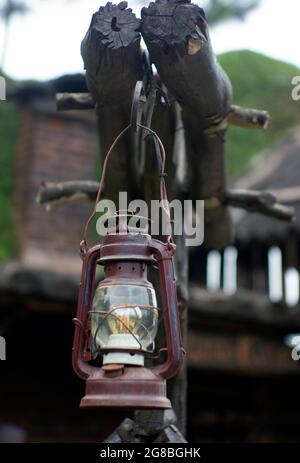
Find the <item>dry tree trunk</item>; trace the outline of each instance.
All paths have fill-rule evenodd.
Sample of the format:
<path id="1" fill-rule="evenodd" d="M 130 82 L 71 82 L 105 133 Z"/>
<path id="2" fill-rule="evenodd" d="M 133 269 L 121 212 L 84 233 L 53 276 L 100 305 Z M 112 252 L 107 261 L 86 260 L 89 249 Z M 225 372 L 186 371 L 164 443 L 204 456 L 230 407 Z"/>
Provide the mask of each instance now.
<path id="1" fill-rule="evenodd" d="M 185 158 L 185 136 L 180 112 L 178 113 L 177 103 L 173 103 L 170 107 L 158 103 L 154 111 L 152 129 L 156 131 L 163 143 L 167 154 L 166 165 L 166 183 L 169 201 L 185 199 L 185 184 L 186 180 L 181 171 L 182 165 Z M 177 282 L 177 292 L 181 329 L 183 340 L 183 345 L 186 346 L 187 324 L 188 296 L 188 251 L 185 245 L 185 236 L 174 236 L 176 246 L 175 263 L 175 267 Z M 186 405 L 187 383 L 187 372 L 186 361 L 177 375 L 168 382 L 168 396 L 170 399 L 177 418 L 177 425 L 180 431 L 185 435 L 186 429 Z M 142 182 L 145 190 L 145 195 L 148 205 L 151 199 L 159 199 L 159 184 L 158 169 L 155 152 L 152 144 L 149 143 L 147 147 L 144 173 Z M 164 342 L 160 333 L 157 342 L 159 343 Z M 167 237 L 161 237 L 162 240 Z"/>
<path id="2" fill-rule="evenodd" d="M 136 81 L 142 78 L 142 54 L 140 46 L 140 21 L 127 6 L 127 2 L 123 2 L 118 5 L 109 3 L 104 7 L 100 7 L 99 11 L 93 15 L 89 29 L 82 43 L 81 51 L 86 71 L 87 84 L 96 106 L 101 154 L 103 158 L 109 147 L 116 137 L 130 122 L 131 103 Z M 132 173 L 133 169 L 133 157 L 129 156 L 133 149 L 132 136 L 128 133 L 119 144 L 114 154 L 111 158 L 106 180 L 105 189 L 106 197 L 118 204 L 118 197 L 119 191 L 126 191 L 133 196 L 136 188 L 134 181 L 135 177 Z"/>
<path id="3" fill-rule="evenodd" d="M 103 155 L 119 132 L 130 123 L 130 114 L 133 92 L 136 82 L 142 79 L 143 70 L 140 43 L 140 22 L 127 7 L 126 1 L 117 6 L 110 4 L 100 8 L 99 12 L 94 15 L 89 29 L 82 44 L 82 51 L 86 72 L 86 77 L 89 90 L 96 104 L 96 108 L 99 124 L 99 134 L 101 149 Z M 143 193 L 148 201 L 159 198 L 157 189 L 159 176 L 155 154 L 151 145 L 147 146 L 144 182 L 139 181 L 136 175 L 132 175 L 136 167 L 133 157 L 135 150 L 136 143 L 129 134 L 117 148 L 111 159 L 104 188 L 106 198 L 118 202 L 118 191 L 128 191 L 130 199 Z M 172 116 L 170 109 L 159 106 L 156 110 L 155 118 L 157 122 L 153 128 L 158 131 L 166 147 L 167 152 L 172 154 L 173 142 Z M 185 379 L 176 385 L 177 393 L 170 396 L 175 409 L 181 429 L 185 428 Z M 186 262 L 181 264 L 181 268 L 187 268 L 187 254 L 185 253 Z M 142 183 L 143 191 L 138 190 Z M 186 270 L 184 279 L 188 279 Z"/>
<path id="4" fill-rule="evenodd" d="M 206 199 L 205 223 L 206 227 L 206 245 L 217 248 L 221 248 L 227 245 L 231 240 L 231 226 L 228 212 L 222 204 L 227 186 L 225 159 L 225 145 L 224 141 L 227 127 L 226 117 L 230 111 L 232 100 L 231 84 L 226 74 L 217 62 L 213 52 L 204 11 L 199 7 L 187 1 L 177 0 L 160 0 L 142 9 L 142 33 L 153 61 L 157 68 L 162 80 L 172 95 L 181 104 L 187 139 L 187 159 L 189 170 L 190 196 L 195 200 Z"/>
<path id="5" fill-rule="evenodd" d="M 207 244 L 218 248 L 227 245 L 231 238 L 231 226 L 227 210 L 220 204 L 226 189 L 225 145 L 223 139 L 225 130 L 217 127 L 216 133 L 206 133 L 207 129 L 219 124 L 228 114 L 231 104 L 231 86 L 226 75 L 216 62 L 212 50 L 204 14 L 200 8 L 187 3 L 161 0 L 142 10 L 142 32 L 152 60 L 157 67 L 160 77 L 170 93 L 177 101 L 174 111 L 181 118 L 178 107 L 178 102 L 182 107 L 182 117 L 185 130 L 177 141 L 177 145 L 186 145 L 186 163 L 188 167 L 188 180 L 183 179 L 182 190 L 173 187 L 174 197 L 181 198 L 187 186 L 192 200 L 209 199 L 210 209 L 206 210 L 206 234 L 210 239 Z M 183 333 L 185 342 L 187 333 L 188 279 L 188 254 L 183 238 L 177 244 L 177 266 L 179 289 L 179 300 Z M 178 416 L 180 429 L 184 432 L 186 423 L 186 394 L 187 382 L 185 365 L 181 372 L 171 383 L 171 391 L 172 402 Z M 169 164 L 172 179 L 176 178 Z M 177 131 L 171 130 L 178 136 L 177 132 L 180 127 L 177 122 Z M 181 151 L 180 158 L 184 156 Z"/>

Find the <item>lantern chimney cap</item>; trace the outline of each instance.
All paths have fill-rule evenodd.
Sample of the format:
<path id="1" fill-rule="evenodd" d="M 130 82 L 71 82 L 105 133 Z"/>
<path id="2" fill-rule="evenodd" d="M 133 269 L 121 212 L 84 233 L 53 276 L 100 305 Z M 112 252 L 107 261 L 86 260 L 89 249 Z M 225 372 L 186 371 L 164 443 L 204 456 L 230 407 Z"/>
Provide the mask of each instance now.
<path id="1" fill-rule="evenodd" d="M 107 229 L 107 234 L 127 234 L 127 233 L 148 235 L 149 229 L 149 224 L 153 221 L 147 217 L 142 216 L 129 211 L 124 210 L 120 210 L 108 217 L 106 221 Z"/>

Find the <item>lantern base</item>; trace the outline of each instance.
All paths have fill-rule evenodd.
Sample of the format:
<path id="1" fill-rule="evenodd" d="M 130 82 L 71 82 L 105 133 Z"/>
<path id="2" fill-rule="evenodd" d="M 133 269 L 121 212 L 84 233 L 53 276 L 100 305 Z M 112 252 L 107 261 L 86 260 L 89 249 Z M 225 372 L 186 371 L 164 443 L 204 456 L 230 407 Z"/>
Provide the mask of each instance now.
<path id="1" fill-rule="evenodd" d="M 109 372 L 99 369 L 89 377 L 86 383 L 86 394 L 81 401 L 80 408 L 90 408 L 107 407 L 112 408 L 163 409 L 167 409 L 171 408 L 171 404 L 166 395 L 166 381 L 148 369 L 140 367 L 124 367 L 116 376 L 115 373 Z"/>

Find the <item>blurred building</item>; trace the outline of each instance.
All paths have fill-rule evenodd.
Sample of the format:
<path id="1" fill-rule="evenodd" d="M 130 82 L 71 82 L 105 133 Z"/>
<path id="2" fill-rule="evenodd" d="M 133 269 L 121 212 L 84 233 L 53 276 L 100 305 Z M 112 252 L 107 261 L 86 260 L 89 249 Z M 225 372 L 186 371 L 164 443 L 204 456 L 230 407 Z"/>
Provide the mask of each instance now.
<path id="1" fill-rule="evenodd" d="M 60 441 L 76 442 L 83 441 L 101 442 L 129 413 L 109 410 L 81 411 L 78 407 L 85 386 L 74 374 L 71 367 L 71 349 L 73 334 L 72 319 L 75 313 L 81 262 L 78 251 L 83 225 L 91 209 L 91 205 L 75 205 L 49 215 L 36 201 L 36 193 L 41 182 L 91 179 L 96 177 L 97 137 L 93 112 L 56 112 L 54 93 L 86 91 L 83 76 L 67 76 L 51 83 L 26 86 L 15 93 L 14 97 L 21 111 L 16 158 L 14 201 L 17 229 L 20 240 L 19 259 L 0 265 L 0 328 L 7 341 L 7 361 L 1 363 L 0 410 L 0 439 L 31 442 Z M 188 437 L 191 442 L 266 441 L 292 441 L 300 438 L 297 422 L 300 410 L 297 400 L 300 377 L 299 364 L 291 359 L 291 348 L 285 345 L 286 336 L 300 331 L 299 293 L 297 298 L 297 281 L 299 286 L 299 219 L 291 226 L 257 216 L 235 213 L 237 226 L 236 246 L 219 253 L 202 248 L 191 255 L 190 329 L 188 347 L 189 384 L 188 403 Z M 273 168 L 258 167 L 239 180 L 239 186 L 274 190 L 281 200 L 293 203 L 300 211 L 300 196 L 297 183 L 300 167 L 297 157 L 300 147 L 300 136 L 296 134 L 278 151 L 269 156 Z M 278 249 L 283 263 L 279 269 L 283 292 L 276 292 L 277 276 L 269 277 L 275 266 L 270 264 L 275 249 L 278 264 Z M 293 278 L 294 304 L 286 297 Z M 262 170 L 267 175 L 258 177 Z"/>
<path id="2" fill-rule="evenodd" d="M 273 192 L 282 203 L 295 207 L 296 221 L 290 224 L 256 214 L 251 214 L 237 210 L 233 211 L 236 233 L 236 245 L 221 252 L 207 250 L 203 247 L 191 256 L 191 279 L 193 283 L 191 294 L 191 325 L 195 327 L 194 317 L 196 313 L 200 330 L 206 331 L 203 338 L 197 336 L 198 354 L 194 359 L 199 369 L 201 362 L 208 373 L 204 376 L 199 372 L 199 382 L 191 382 L 200 385 L 199 397 L 203 397 L 204 405 L 198 416 L 199 420 L 193 429 L 201 430 L 207 427 L 214 436 L 213 428 L 225 437 L 228 432 L 233 440 L 243 439 L 253 441 L 299 441 L 300 435 L 296 425 L 300 410 L 297 400 L 300 375 L 300 363 L 291 358 L 292 349 L 300 342 L 296 335 L 300 332 L 299 280 L 300 262 L 300 130 L 296 129 L 279 147 L 260 158 L 253 168 L 235 182 L 235 188 Z M 207 407 L 207 424 L 202 410 Z M 204 383 L 206 388 L 202 396 L 201 389 Z M 208 396 L 212 402 L 206 407 Z"/>
<path id="3" fill-rule="evenodd" d="M 84 390 L 84 384 L 73 373 L 71 365 L 71 352 L 73 333 L 72 319 L 76 310 L 81 264 L 79 249 L 84 222 L 90 213 L 91 205 L 77 205 L 52 213 L 47 213 L 43 207 L 36 203 L 38 188 L 42 182 L 96 179 L 96 157 L 98 150 L 94 112 L 81 113 L 73 112 L 58 113 L 56 109 L 55 93 L 67 91 L 86 91 L 84 76 L 67 76 L 50 83 L 25 85 L 9 96 L 18 106 L 20 112 L 14 180 L 14 211 L 16 228 L 20 243 L 18 258 L 10 262 L 0 263 L 0 333 L 5 336 L 7 348 L 7 361 L 1 363 L 0 408 L 0 439 L 23 441 L 100 441 L 107 433 L 102 430 L 102 412 L 79 412 L 79 402 Z"/>

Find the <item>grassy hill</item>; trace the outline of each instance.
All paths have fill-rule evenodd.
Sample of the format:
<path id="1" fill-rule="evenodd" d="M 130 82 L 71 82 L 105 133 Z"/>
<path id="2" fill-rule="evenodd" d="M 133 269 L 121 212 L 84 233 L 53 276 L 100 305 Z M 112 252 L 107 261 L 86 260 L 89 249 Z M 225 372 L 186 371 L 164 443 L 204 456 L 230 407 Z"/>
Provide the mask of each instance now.
<path id="1" fill-rule="evenodd" d="M 285 134 L 287 130 L 300 123 L 300 103 L 292 100 L 291 96 L 292 86 L 291 82 L 293 77 L 300 74 L 300 69 L 292 65 L 269 58 L 260 54 L 244 50 L 224 53 L 217 58 L 231 79 L 234 92 L 234 103 L 239 105 L 268 110 L 271 114 L 273 119 L 272 128 L 267 131 L 249 130 L 237 128 L 231 128 L 228 137 L 228 162 L 230 173 L 234 174 L 245 170 L 255 155 L 275 145 Z"/>
<path id="2" fill-rule="evenodd" d="M 236 128 L 231 128 L 228 137 L 228 160 L 229 170 L 232 175 L 241 172 L 247 168 L 254 156 L 264 150 L 272 147 L 284 136 L 287 130 L 300 123 L 300 104 L 293 101 L 291 97 L 291 80 L 296 75 L 300 75 L 300 70 L 295 66 L 271 59 L 265 56 L 245 50 L 226 53 L 219 56 L 219 60 L 231 79 L 234 90 L 234 103 L 240 105 L 269 110 L 273 117 L 273 127 L 269 132 Z M 16 247 L 16 240 L 13 230 L 13 218 L 12 193 L 14 182 L 14 175 L 13 170 L 19 112 L 10 102 L 0 102 L 0 260 L 7 259 L 12 256 Z"/>
<path id="3" fill-rule="evenodd" d="M 14 182 L 14 156 L 16 147 L 18 116 L 18 112 L 16 108 L 7 102 L 0 101 L 0 106 L 0 260 L 9 259 L 13 254 L 16 247 L 16 237 L 14 232 L 12 194 Z"/>

